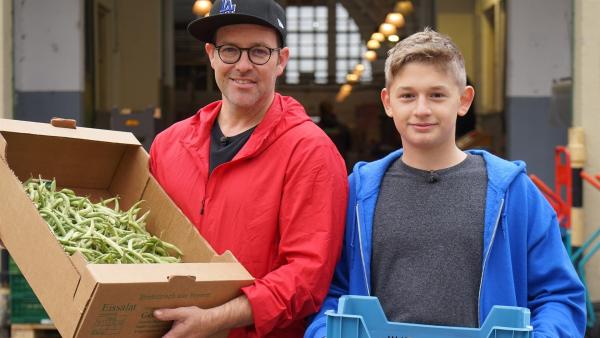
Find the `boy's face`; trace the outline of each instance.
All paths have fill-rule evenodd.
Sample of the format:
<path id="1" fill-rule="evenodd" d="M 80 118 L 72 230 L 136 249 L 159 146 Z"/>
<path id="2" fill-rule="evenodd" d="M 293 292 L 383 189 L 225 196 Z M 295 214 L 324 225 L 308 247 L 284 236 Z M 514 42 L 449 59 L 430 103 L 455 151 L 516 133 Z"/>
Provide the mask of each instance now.
<path id="1" fill-rule="evenodd" d="M 455 146 L 455 130 L 457 117 L 465 115 L 471 104 L 474 96 L 474 90 L 470 85 L 460 89 L 455 78 L 451 72 L 441 70 L 440 66 L 417 62 L 405 64 L 394 77 L 388 88 L 384 88 L 381 93 L 381 98 L 387 115 L 393 118 L 396 128 L 400 134 L 403 143 L 403 147 L 424 150 L 448 149 Z"/>

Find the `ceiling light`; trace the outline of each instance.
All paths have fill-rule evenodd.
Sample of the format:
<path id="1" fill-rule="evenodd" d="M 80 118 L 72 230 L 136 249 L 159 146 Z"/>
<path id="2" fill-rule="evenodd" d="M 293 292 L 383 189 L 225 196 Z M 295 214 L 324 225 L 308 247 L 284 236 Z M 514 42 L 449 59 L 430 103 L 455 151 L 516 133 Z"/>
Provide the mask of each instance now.
<path id="1" fill-rule="evenodd" d="M 393 35 L 391 34 L 396 34 L 397 30 L 396 26 L 392 24 L 388 23 L 382 23 L 379 27 L 379 32 L 386 36 Z"/>
<path id="2" fill-rule="evenodd" d="M 380 42 L 381 42 L 385 41 L 385 37 L 382 33 L 376 32 L 371 35 L 371 40 L 376 40 Z"/>
<path id="3" fill-rule="evenodd" d="M 377 49 L 381 47 L 380 42 L 376 40 L 369 40 L 367 43 L 367 48 L 373 50 Z"/>
<path id="4" fill-rule="evenodd" d="M 372 50 L 368 50 L 364 55 L 365 59 L 371 62 L 375 61 L 377 58 L 377 54 L 376 52 Z"/>
<path id="5" fill-rule="evenodd" d="M 414 11 L 414 7 L 411 1 L 400 1 L 396 4 L 395 9 L 395 11 L 401 13 L 405 16 L 413 12 Z"/>
<path id="6" fill-rule="evenodd" d="M 400 39 L 398 35 L 393 34 L 388 37 L 388 39 L 390 42 L 394 42 L 394 43 L 399 41 Z"/>
<path id="7" fill-rule="evenodd" d="M 395 25 L 396 27 L 400 27 L 404 26 L 405 22 L 404 16 L 400 13 L 388 13 L 386 17 L 385 22 L 391 24 Z"/>
<path id="8" fill-rule="evenodd" d="M 193 6 L 192 11 L 196 16 L 205 16 L 209 13 L 212 6 L 212 4 L 210 0 L 196 0 Z"/>

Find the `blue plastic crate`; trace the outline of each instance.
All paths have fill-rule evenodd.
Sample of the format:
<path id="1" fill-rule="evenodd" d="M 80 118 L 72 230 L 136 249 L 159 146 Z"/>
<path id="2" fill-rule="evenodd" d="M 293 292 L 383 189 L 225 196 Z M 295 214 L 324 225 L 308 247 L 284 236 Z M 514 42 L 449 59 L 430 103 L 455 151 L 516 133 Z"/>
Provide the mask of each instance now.
<path id="1" fill-rule="evenodd" d="M 527 338 L 532 337 L 532 327 L 530 323 L 530 312 L 528 308 L 501 306 L 494 306 L 480 328 L 474 328 L 439 326 L 388 322 L 377 297 L 353 296 L 342 296 L 339 301 L 337 313 L 331 310 L 326 312 L 327 318 L 327 338 L 458 338 Z"/>

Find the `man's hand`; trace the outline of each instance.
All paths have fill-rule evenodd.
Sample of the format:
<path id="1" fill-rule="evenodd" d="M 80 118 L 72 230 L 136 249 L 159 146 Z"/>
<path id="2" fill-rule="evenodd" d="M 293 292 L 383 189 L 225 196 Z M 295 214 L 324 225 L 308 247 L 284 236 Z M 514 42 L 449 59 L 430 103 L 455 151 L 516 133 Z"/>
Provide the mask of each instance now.
<path id="1" fill-rule="evenodd" d="M 154 312 L 154 317 L 163 321 L 173 321 L 172 329 L 162 338 L 205 338 L 224 330 L 251 325 L 253 322 L 251 305 L 244 294 L 220 306 L 208 309 L 201 309 L 197 307 L 183 307 L 172 309 L 159 309 Z"/>
<path id="2" fill-rule="evenodd" d="M 221 330 L 217 326 L 217 321 L 213 318 L 214 314 L 211 309 L 206 310 L 195 307 L 179 307 L 181 308 L 169 309 L 162 309 L 154 311 L 154 315 L 157 319 L 165 321 L 174 321 L 171 330 L 162 338 L 190 337 L 199 338 L 209 337 Z"/>

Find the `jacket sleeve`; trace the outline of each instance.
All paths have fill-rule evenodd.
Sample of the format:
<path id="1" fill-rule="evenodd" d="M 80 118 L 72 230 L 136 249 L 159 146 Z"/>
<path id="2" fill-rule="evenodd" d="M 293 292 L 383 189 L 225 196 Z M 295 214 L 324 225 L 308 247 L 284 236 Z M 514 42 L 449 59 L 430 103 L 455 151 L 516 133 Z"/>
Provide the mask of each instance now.
<path id="1" fill-rule="evenodd" d="M 343 238 L 344 214 L 347 198 L 348 189 L 344 162 L 332 143 L 312 146 L 300 143 L 289 161 L 279 211 L 279 227 L 280 239 L 278 257 L 281 266 L 261 278 L 256 279 L 254 284 L 242 289 L 251 304 L 253 313 L 255 334 L 260 337 L 279 327 L 284 327 L 317 311 L 326 295 L 336 263 L 339 257 Z"/>
<path id="2" fill-rule="evenodd" d="M 533 337 L 584 337 L 586 321 L 585 300 L 585 289 L 575 271 L 562 242 L 559 226 L 555 212 L 530 180 L 526 178 L 526 193 L 529 198 L 527 219 L 529 219 L 527 245 L 527 257 L 528 271 L 527 286 L 528 307 L 531 312 L 531 321 L 534 331 Z"/>
<path id="3" fill-rule="evenodd" d="M 151 174 L 156 175 L 157 165 L 156 166 L 157 148 L 157 137 L 153 143 L 151 145 L 149 157 L 149 164 L 148 162 L 150 172 Z"/>
<path id="4" fill-rule="evenodd" d="M 350 243 L 352 243 L 352 229 L 354 228 L 355 216 L 354 212 L 355 198 L 353 179 L 353 175 L 349 176 L 349 190 L 350 190 L 346 216 L 346 222 L 345 235 L 340 260 L 338 261 L 328 293 L 319 312 L 312 317 L 309 325 L 305 333 L 304 338 L 321 338 L 326 337 L 326 317 L 325 312 L 329 310 L 337 310 L 339 298 L 343 295 L 349 294 L 349 272 L 350 256 L 351 252 Z"/>

